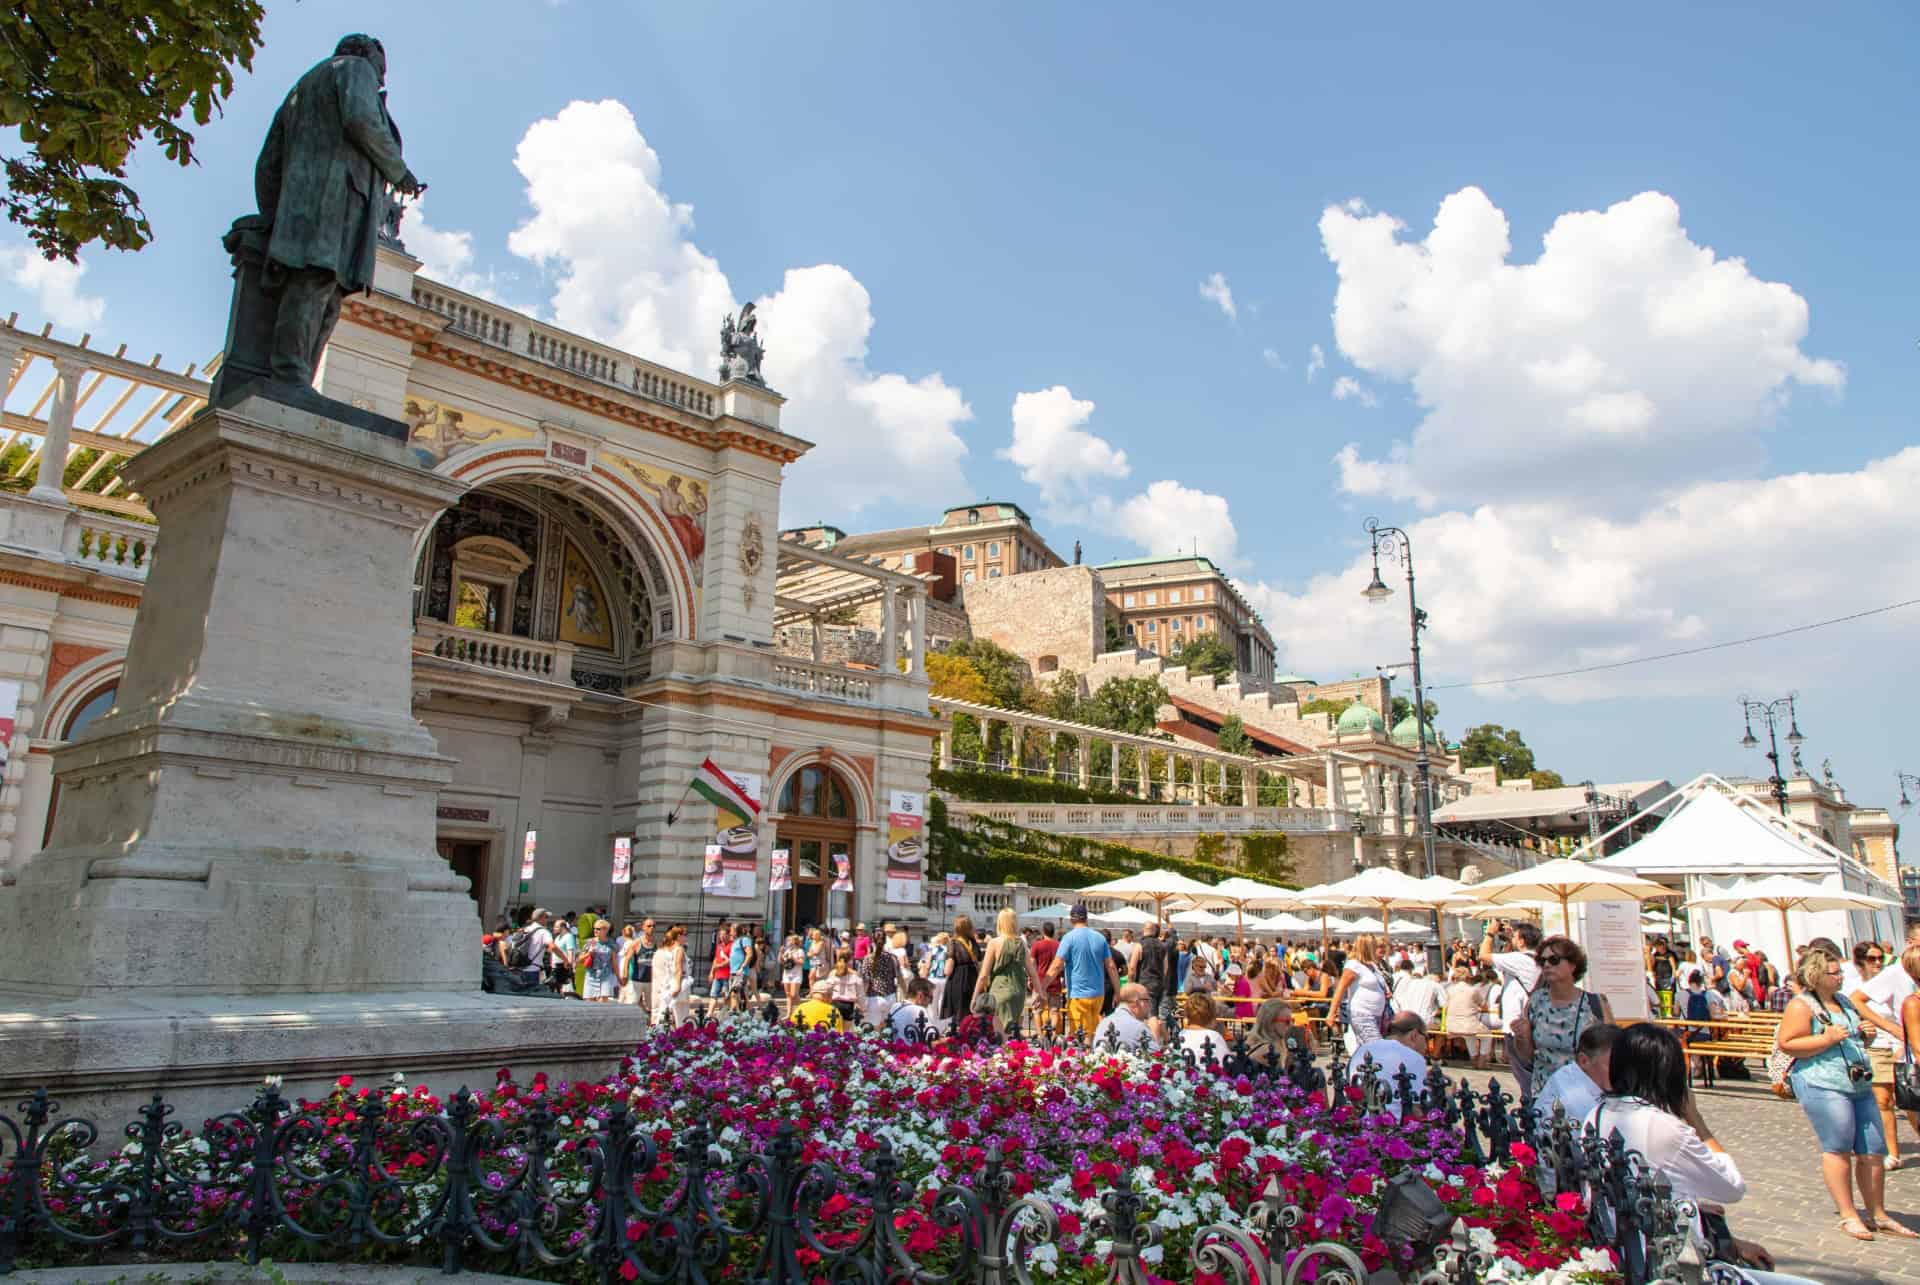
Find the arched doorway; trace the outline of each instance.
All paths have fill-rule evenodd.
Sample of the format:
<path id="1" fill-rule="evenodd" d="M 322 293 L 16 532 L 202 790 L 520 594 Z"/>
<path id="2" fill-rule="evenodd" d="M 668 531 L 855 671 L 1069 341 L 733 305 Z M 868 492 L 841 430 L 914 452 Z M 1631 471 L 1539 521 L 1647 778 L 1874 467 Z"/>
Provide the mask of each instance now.
<path id="1" fill-rule="evenodd" d="M 832 768 L 816 763 L 801 767 L 790 776 L 778 796 L 775 847 L 789 850 L 793 885 L 783 896 L 781 924 L 785 932 L 802 932 L 810 926 L 851 927 L 859 915 L 855 891 L 835 891 L 835 856 L 846 857 L 849 890 L 852 884 L 858 811 L 853 790 Z"/>

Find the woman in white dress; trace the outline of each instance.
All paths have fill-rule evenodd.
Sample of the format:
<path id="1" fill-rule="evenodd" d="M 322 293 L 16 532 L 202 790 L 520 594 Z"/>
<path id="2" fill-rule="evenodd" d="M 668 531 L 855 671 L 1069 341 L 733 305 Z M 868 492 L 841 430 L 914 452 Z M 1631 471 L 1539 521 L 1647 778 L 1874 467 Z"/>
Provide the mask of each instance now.
<path id="1" fill-rule="evenodd" d="M 686 1017 L 687 1007 L 682 991 L 686 975 L 685 928 L 676 926 L 667 931 L 664 946 L 654 955 L 651 1010 L 652 1019 L 655 1024 L 678 1025 Z"/>

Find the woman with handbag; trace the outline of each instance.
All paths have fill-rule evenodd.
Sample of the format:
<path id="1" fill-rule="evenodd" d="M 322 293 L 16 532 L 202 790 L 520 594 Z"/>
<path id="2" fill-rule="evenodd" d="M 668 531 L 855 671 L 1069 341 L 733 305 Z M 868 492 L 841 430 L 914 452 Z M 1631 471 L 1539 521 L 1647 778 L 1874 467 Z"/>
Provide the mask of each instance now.
<path id="1" fill-rule="evenodd" d="M 1795 972 L 1804 989 L 1782 1014 L 1775 1048 L 1796 1058 L 1788 1079 L 1819 1141 L 1823 1180 L 1836 1208 L 1841 1232 L 1859 1241 L 1872 1241 L 1876 1230 L 1901 1238 L 1920 1239 L 1920 1234 L 1893 1220 L 1885 1207 L 1885 1138 L 1871 1086 L 1872 1065 L 1861 1036 L 1861 1019 L 1851 1001 L 1840 993 L 1845 973 L 1840 957 L 1820 947 L 1810 947 Z M 1859 1217 L 1853 1201 L 1853 1189 L 1857 1185 L 1867 1218 Z"/>

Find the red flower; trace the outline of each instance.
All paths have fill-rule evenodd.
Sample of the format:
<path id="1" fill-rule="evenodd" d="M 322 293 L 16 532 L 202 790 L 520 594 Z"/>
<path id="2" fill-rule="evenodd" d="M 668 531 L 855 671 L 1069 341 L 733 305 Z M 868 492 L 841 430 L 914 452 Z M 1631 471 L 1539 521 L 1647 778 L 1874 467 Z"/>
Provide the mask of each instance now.
<path id="1" fill-rule="evenodd" d="M 1471 1194 L 1470 1199 L 1472 1204 L 1481 1208 L 1489 1208 L 1497 1204 L 1497 1199 L 1492 1189 L 1484 1187 L 1477 1187 Z"/>
<path id="2" fill-rule="evenodd" d="M 352 1075 L 342 1075 L 336 1081 L 337 1087 L 341 1089 L 352 1089 L 354 1082 Z"/>
<path id="3" fill-rule="evenodd" d="M 619 1270 L 619 1274 L 623 1280 L 632 1281 L 638 1277 L 638 1269 L 631 1260 L 623 1260 Z"/>
<path id="4" fill-rule="evenodd" d="M 1583 1203 L 1579 1194 L 1571 1191 L 1558 1193 L 1555 1199 L 1555 1205 L 1560 1211 L 1568 1213 L 1576 1213 L 1580 1211 Z"/>
<path id="5" fill-rule="evenodd" d="M 1345 1185 L 1347 1193 L 1355 1195 L 1366 1195 L 1372 1193 L 1373 1185 L 1372 1179 L 1363 1174 L 1355 1174 L 1348 1179 Z"/>
<path id="6" fill-rule="evenodd" d="M 1524 1142 L 1513 1142 L 1510 1149 L 1513 1161 L 1517 1164 L 1524 1166 L 1531 1166 L 1537 1162 L 1537 1152 L 1533 1146 Z"/>

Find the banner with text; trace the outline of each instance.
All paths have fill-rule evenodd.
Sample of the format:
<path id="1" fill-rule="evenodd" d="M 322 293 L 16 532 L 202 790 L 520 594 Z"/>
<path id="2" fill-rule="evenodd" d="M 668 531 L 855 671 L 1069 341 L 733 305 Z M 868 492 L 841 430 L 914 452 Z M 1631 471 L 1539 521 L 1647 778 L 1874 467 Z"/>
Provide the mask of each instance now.
<path id="1" fill-rule="evenodd" d="M 715 811 L 717 834 L 715 845 L 721 850 L 720 877 L 717 883 L 710 881 L 710 871 L 703 873 L 703 890 L 725 898 L 751 898 L 757 895 L 758 831 L 751 818 L 742 818 L 736 804 L 716 805 Z M 757 805 L 760 800 L 762 779 L 759 775 L 727 771 L 724 775 L 740 794 Z"/>
<path id="2" fill-rule="evenodd" d="M 890 798 L 886 858 L 886 885 L 885 900 L 889 902 L 918 904 L 922 896 L 925 855 L 924 829 L 925 823 L 925 803 L 923 794 L 905 791 L 893 791 Z"/>
<path id="3" fill-rule="evenodd" d="M 1644 1019 L 1650 1016 L 1647 1000 L 1640 903 L 1632 901 L 1583 902 L 1584 932 L 1580 938 L 1588 954 L 1589 970 L 1583 984 L 1588 990 L 1605 996 L 1616 1019 Z"/>

